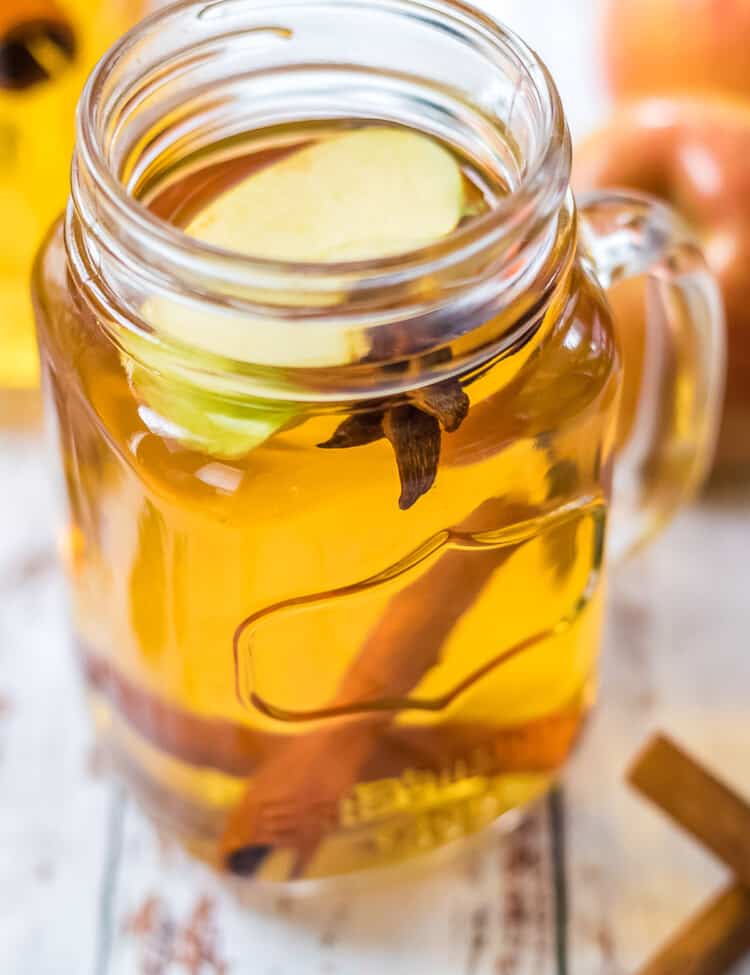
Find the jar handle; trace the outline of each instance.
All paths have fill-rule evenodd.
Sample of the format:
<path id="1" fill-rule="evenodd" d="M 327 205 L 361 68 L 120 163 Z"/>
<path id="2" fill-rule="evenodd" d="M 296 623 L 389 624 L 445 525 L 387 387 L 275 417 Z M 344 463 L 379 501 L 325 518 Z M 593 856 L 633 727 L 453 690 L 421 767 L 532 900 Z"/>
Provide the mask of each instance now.
<path id="1" fill-rule="evenodd" d="M 672 209 L 645 195 L 627 192 L 596 192 L 579 198 L 580 240 L 593 261 L 598 279 L 606 290 L 624 280 L 646 275 L 645 308 L 616 318 L 625 365 L 625 374 L 614 476 L 614 498 L 610 534 L 610 551 L 617 561 L 646 543 L 700 488 L 711 466 L 721 413 L 725 373 L 725 335 L 723 305 L 719 289 L 693 236 Z"/>

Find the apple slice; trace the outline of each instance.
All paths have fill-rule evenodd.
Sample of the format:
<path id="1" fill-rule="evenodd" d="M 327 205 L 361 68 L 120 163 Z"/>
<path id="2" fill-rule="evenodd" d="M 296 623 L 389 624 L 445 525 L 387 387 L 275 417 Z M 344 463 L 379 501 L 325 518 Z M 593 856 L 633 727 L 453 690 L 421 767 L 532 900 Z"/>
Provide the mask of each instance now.
<path id="1" fill-rule="evenodd" d="M 245 397 L 238 398 L 206 381 L 197 382 L 187 370 L 194 368 L 200 373 L 202 358 L 200 354 L 187 359 L 187 369 L 173 363 L 171 355 L 143 338 L 130 336 L 126 343 L 129 354 L 124 361 L 129 380 L 138 397 L 147 409 L 140 409 L 140 416 L 153 431 L 177 441 L 187 448 L 210 453 L 224 459 L 236 459 L 262 443 L 276 431 L 293 423 L 299 414 L 299 405 L 281 402 L 267 403 Z"/>
<path id="2" fill-rule="evenodd" d="M 395 255 L 436 242 L 458 226 L 465 208 L 464 178 L 454 156 L 434 140 L 411 130 L 374 126 L 334 136 L 305 148 L 253 174 L 209 204 L 185 229 L 188 235 L 228 251 L 259 258 L 307 262 L 328 262 L 371 259 Z M 262 365 L 276 363 L 279 345 L 284 344 L 296 365 L 312 367 L 354 362 L 368 351 L 352 336 L 320 320 L 290 326 L 279 321 L 248 319 L 229 310 L 222 312 L 163 295 L 146 300 L 141 313 L 156 333 L 199 352 Z M 137 349 L 126 339 L 126 347 L 142 365 L 128 364 L 132 386 L 146 405 L 180 432 L 181 442 L 220 456 L 237 456 L 249 451 L 293 419 L 292 408 L 259 412 L 235 400 L 224 402 L 209 376 L 203 375 L 191 385 L 170 366 L 170 355 L 154 343 L 139 343 Z M 346 299 L 344 293 L 329 296 L 331 304 Z M 294 305 L 298 299 L 291 293 L 280 300 Z M 213 402 L 207 413 L 206 395 Z"/>
<path id="3" fill-rule="evenodd" d="M 342 134 L 300 150 L 243 181 L 210 204 L 187 226 L 187 233 L 207 243 L 242 254 L 291 261 L 327 261 L 371 259 L 402 253 L 432 243 L 451 232 L 462 218 L 464 199 L 462 173 L 454 157 L 436 141 L 411 130 L 372 126 Z"/>

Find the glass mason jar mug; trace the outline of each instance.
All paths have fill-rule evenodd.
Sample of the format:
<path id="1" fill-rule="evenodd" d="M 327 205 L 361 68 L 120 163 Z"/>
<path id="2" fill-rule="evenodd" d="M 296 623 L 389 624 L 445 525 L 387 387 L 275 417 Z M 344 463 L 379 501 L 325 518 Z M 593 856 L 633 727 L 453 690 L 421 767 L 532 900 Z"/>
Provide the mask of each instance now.
<path id="1" fill-rule="evenodd" d="M 403 859 L 471 832 L 539 795 L 560 771 L 593 704 L 606 575 L 605 549 L 628 551 L 698 487 L 710 459 L 722 384 L 723 336 L 718 293 L 695 246 L 670 211 L 644 198 L 606 194 L 575 205 L 568 187 L 571 146 L 558 95 L 543 65 L 521 41 L 479 12 L 450 0 L 218 0 L 169 7 L 126 37 L 95 71 L 82 100 L 70 206 L 39 256 L 34 284 L 44 375 L 64 468 L 69 514 L 66 551 L 78 648 L 99 730 L 116 766 L 157 820 L 210 862 L 235 873 L 277 879 L 322 876 Z M 601 285 L 648 271 L 649 335 L 617 334 Z"/>

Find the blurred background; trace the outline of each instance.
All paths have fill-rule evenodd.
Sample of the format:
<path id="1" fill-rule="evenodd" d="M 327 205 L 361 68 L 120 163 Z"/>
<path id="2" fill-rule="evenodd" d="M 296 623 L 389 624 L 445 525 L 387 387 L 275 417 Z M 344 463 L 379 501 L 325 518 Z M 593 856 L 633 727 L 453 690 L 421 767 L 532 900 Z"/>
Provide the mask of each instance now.
<path id="1" fill-rule="evenodd" d="M 145 13 L 147 0 L 4 0 L 0 14 L 0 202 L 3 218 L 0 234 L 0 303 L 3 353 L 0 362 L 0 387 L 5 393 L 0 416 L 15 425 L 36 412 L 35 389 L 38 383 L 38 366 L 33 334 L 29 281 L 33 259 L 46 232 L 64 204 L 68 188 L 75 108 L 82 85 L 96 60 L 122 33 Z"/>
<path id="2" fill-rule="evenodd" d="M 576 975 L 630 971 L 722 875 L 715 866 L 627 796 L 620 782 L 622 767 L 651 727 L 667 725 L 741 785 L 750 783 L 747 758 L 750 608 L 746 605 L 750 444 L 750 169 L 750 4 L 723 0 L 476 0 L 537 48 L 559 85 L 576 145 L 576 187 L 620 184 L 654 191 L 678 206 L 701 239 L 723 289 L 729 317 L 730 357 L 729 393 L 716 477 L 705 501 L 619 577 L 611 618 L 603 706 L 566 787 L 567 826 L 549 822 L 547 811 L 532 826 L 533 861 L 517 895 L 539 917 L 513 922 L 509 854 L 466 852 L 435 882 L 415 871 L 397 892 L 377 884 L 369 899 L 361 889 L 317 901 L 260 892 L 249 897 L 256 914 L 243 915 L 203 870 L 162 845 L 101 770 L 67 644 L 65 604 L 54 545 L 56 473 L 42 442 L 28 283 L 34 254 L 65 199 L 76 96 L 95 58 L 148 6 L 145 0 L 0 0 L 0 731 L 0 971 L 15 975 L 223 973 L 366 975 L 383 970 L 478 975 L 560 971 L 559 910 L 542 890 L 564 882 L 570 894 L 568 949 Z M 509 933 L 529 940 L 513 966 L 499 967 Z M 568 849 L 562 882 L 550 850 L 563 828 Z"/>

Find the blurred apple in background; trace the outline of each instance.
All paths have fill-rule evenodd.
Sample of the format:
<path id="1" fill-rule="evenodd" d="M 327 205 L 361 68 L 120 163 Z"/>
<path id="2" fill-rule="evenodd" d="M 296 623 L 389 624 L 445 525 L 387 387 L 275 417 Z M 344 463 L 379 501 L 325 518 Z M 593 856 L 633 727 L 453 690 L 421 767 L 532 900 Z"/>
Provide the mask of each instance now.
<path id="1" fill-rule="evenodd" d="M 728 317 L 729 371 L 726 404 L 717 460 L 719 468 L 750 467 L 750 0 L 605 0 L 603 60 L 613 96 L 621 103 L 605 126 L 575 151 L 574 184 L 577 191 L 612 186 L 642 190 L 660 196 L 681 211 L 701 241 L 711 267 L 721 282 Z M 644 326 L 630 287 L 626 304 L 632 342 L 641 341 Z M 615 309 L 623 301 L 614 293 Z"/>
<path id="2" fill-rule="evenodd" d="M 701 241 L 709 263 L 721 282 L 727 312 L 729 345 L 729 370 L 725 411 L 717 461 L 720 466 L 750 465 L 750 101 L 720 97 L 652 98 L 629 103 L 616 110 L 608 125 L 577 149 L 573 181 L 578 192 L 597 187 L 627 187 L 656 194 L 680 210 Z M 633 323 L 634 333 L 641 334 L 641 323 Z"/>
<path id="3" fill-rule="evenodd" d="M 750 97 L 750 2 L 746 0 L 608 0 L 605 12 L 606 67 L 613 93 L 616 97 L 716 88 Z"/>

